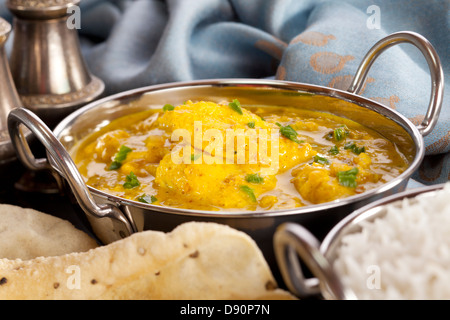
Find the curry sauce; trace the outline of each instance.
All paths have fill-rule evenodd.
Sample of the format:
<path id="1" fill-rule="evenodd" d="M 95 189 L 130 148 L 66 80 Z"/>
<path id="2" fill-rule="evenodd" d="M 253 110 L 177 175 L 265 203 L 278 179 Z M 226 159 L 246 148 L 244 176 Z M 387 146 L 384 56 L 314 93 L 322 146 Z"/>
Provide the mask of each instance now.
<path id="1" fill-rule="evenodd" d="M 187 101 L 179 106 L 165 105 L 158 109 L 151 109 L 116 119 L 100 130 L 90 135 L 75 147 L 72 152 L 75 162 L 88 185 L 104 192 L 131 200 L 171 207 L 202 210 L 266 210 L 287 209 L 337 200 L 376 188 L 401 174 L 409 166 L 409 162 L 393 143 L 378 133 L 353 121 L 327 113 L 291 107 L 265 106 L 241 106 L 238 100 L 216 103 L 205 101 Z"/>

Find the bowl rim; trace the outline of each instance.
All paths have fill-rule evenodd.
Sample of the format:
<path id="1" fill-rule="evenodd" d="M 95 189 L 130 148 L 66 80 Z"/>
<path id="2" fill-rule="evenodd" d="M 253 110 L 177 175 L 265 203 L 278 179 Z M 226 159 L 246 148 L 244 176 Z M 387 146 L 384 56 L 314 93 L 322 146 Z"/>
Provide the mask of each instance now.
<path id="1" fill-rule="evenodd" d="M 335 250 L 339 247 L 340 242 L 345 235 L 358 232 L 356 229 L 359 229 L 361 221 L 372 221 L 386 214 L 385 209 L 387 205 L 396 203 L 408 198 L 414 198 L 420 195 L 428 194 L 430 196 L 437 191 L 445 189 L 446 182 L 434 185 L 430 185 L 412 188 L 396 194 L 391 195 L 368 204 L 354 211 L 336 224 L 328 233 L 323 240 L 320 246 L 320 250 L 330 261 L 334 261 L 334 257 L 330 257 L 335 254 Z"/>
<path id="2" fill-rule="evenodd" d="M 136 201 L 130 200 L 101 191 L 90 186 L 87 186 L 91 194 L 98 196 L 104 200 L 112 202 L 118 205 L 122 205 L 141 208 L 150 211 L 156 211 L 160 213 L 178 214 L 188 216 L 215 218 L 243 218 L 287 216 L 333 209 L 362 201 L 383 193 L 400 185 L 408 180 L 412 174 L 419 166 L 425 154 L 424 140 L 416 126 L 402 114 L 375 101 L 350 92 L 324 86 L 281 80 L 244 78 L 225 78 L 175 82 L 146 86 L 124 91 L 107 96 L 89 103 L 66 116 L 52 131 L 59 141 L 64 131 L 68 127 L 87 111 L 112 101 L 118 101 L 141 96 L 149 92 L 159 91 L 169 89 L 174 89 L 203 86 L 218 87 L 243 86 L 257 85 L 264 88 L 275 89 L 295 90 L 299 92 L 307 92 L 330 97 L 349 102 L 365 108 L 372 107 L 372 110 L 386 117 L 400 125 L 410 136 L 416 146 L 416 153 L 408 168 L 401 174 L 385 184 L 357 195 L 324 203 L 289 209 L 283 209 L 264 211 L 260 210 L 254 211 L 215 211 L 188 209 L 146 204 Z"/>

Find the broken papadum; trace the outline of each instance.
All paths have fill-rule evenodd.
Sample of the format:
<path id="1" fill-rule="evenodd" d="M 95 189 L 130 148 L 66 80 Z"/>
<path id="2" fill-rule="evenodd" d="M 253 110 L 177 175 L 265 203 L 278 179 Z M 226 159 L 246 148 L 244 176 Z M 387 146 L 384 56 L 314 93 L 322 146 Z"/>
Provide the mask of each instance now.
<path id="1" fill-rule="evenodd" d="M 27 260 L 42 256 L 46 257 L 51 256 L 57 256 L 74 252 L 83 252 L 98 246 L 97 242 L 86 233 L 78 229 L 68 221 L 33 209 L 5 204 L 0 204 L 0 258 Z"/>
<path id="2" fill-rule="evenodd" d="M 42 257 L 26 261 L 16 260 L 0 259 L 0 299 L 163 299 L 167 300 L 188 299 L 196 300 L 213 299 L 295 299 L 290 293 L 278 288 L 270 269 L 260 250 L 252 238 L 245 233 L 224 225 L 206 222 L 186 222 L 168 233 L 156 231 L 142 231 L 107 245 L 98 247 L 85 252 L 73 253 L 52 257 Z"/>

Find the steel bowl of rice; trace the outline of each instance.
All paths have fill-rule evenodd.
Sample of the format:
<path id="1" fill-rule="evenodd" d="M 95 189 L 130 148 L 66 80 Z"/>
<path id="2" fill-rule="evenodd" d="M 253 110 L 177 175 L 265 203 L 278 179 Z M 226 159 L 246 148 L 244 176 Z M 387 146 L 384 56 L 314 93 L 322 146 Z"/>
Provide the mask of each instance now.
<path id="1" fill-rule="evenodd" d="M 274 236 L 274 244 L 275 254 L 285 283 L 292 292 L 301 298 L 314 297 L 329 299 L 391 300 L 433 300 L 450 299 L 450 232 L 450 182 L 442 184 L 411 189 L 372 203 L 352 213 L 335 226 L 320 243 L 308 230 L 297 224 L 287 223 L 279 226 Z M 306 273 L 313 277 L 307 278 Z"/>

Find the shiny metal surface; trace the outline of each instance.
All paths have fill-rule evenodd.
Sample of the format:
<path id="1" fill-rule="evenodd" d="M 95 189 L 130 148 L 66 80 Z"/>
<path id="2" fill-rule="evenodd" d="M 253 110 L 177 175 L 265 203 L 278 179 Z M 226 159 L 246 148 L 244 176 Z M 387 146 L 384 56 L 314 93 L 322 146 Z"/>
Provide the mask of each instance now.
<path id="1" fill-rule="evenodd" d="M 404 197 L 411 196 L 423 191 L 418 190 L 398 195 L 392 195 L 386 199 L 367 205 L 350 216 L 338 223 L 326 237 L 319 250 L 318 241 L 314 241 L 314 236 L 306 229 L 299 225 L 285 224 L 280 226 L 274 234 L 274 247 L 278 265 L 285 281 L 292 291 L 302 297 L 321 294 L 327 298 L 334 299 L 346 299 L 355 297 L 347 288 L 343 288 L 338 277 L 330 266 L 335 257 L 335 249 L 338 245 L 342 236 L 358 229 L 355 224 L 355 220 L 361 221 L 365 216 L 372 217 L 378 216 L 383 212 L 382 205 Z M 368 52 L 361 63 L 347 92 L 357 93 L 361 90 L 369 70 L 377 57 L 385 50 L 397 44 L 407 42 L 413 44 L 422 52 L 428 63 L 432 82 L 430 102 L 424 120 L 417 128 L 421 135 L 425 136 L 431 132 L 436 124 L 442 106 L 444 86 L 443 72 L 439 57 L 431 44 L 419 34 L 408 32 L 399 32 L 388 36 L 376 43 Z M 312 272 L 317 278 L 306 279 L 293 252 L 294 248 L 300 257 L 308 266 Z M 378 213 L 372 214 L 371 207 L 375 207 Z"/>
<path id="2" fill-rule="evenodd" d="M 326 236 L 320 245 L 317 239 L 306 229 L 298 224 L 288 223 L 279 226 L 274 236 L 274 242 L 278 265 L 287 284 L 293 292 L 304 298 L 320 294 L 327 299 L 353 299 L 357 298 L 351 290 L 343 286 L 339 279 L 339 275 L 333 270 L 332 265 L 337 256 L 337 251 L 342 242 L 343 238 L 347 235 L 361 231 L 361 221 L 373 221 L 387 214 L 386 205 L 396 204 L 401 205 L 403 198 L 413 198 L 419 195 L 427 196 L 432 199 L 436 191 L 444 188 L 443 184 L 408 190 L 371 203 L 355 211 L 339 222 Z M 312 272 L 314 278 L 305 278 L 296 257 L 286 255 L 284 252 L 295 249 L 299 256 Z"/>
<path id="3" fill-rule="evenodd" d="M 321 253 L 319 247 L 319 241 L 308 231 L 299 225 L 291 223 L 287 223 L 280 226 L 274 234 L 274 241 L 276 258 L 279 262 L 282 275 L 290 291 L 299 297 L 305 297 L 318 294 L 317 287 L 319 283 L 326 283 L 328 290 L 334 299 L 342 300 L 354 299 L 353 294 L 344 288 L 339 278 L 333 270 L 332 266 L 329 262 Z M 303 274 L 297 255 L 301 257 L 302 260 L 317 278 L 306 279 Z"/>
<path id="4" fill-rule="evenodd" d="M 399 149 L 411 157 L 411 165 L 405 172 L 380 188 L 361 194 L 337 201 L 287 210 L 252 212 L 219 212 L 188 210 L 158 206 L 120 198 L 90 187 L 88 189 L 96 203 L 113 205 L 120 209 L 128 220 L 135 225 L 137 230 L 158 230 L 168 232 L 180 224 L 189 221 L 205 221 L 225 224 L 247 233 L 256 241 L 274 271 L 276 266 L 273 250 L 272 237 L 278 225 L 287 222 L 296 222 L 312 231 L 316 237 L 321 238 L 337 223 L 351 212 L 373 201 L 405 189 L 409 178 L 420 164 L 424 154 L 423 138 L 412 123 L 392 109 L 350 93 L 327 88 L 302 84 L 276 81 L 239 79 L 223 80 L 224 79 L 162 85 L 138 89 L 99 100 L 76 111 L 62 121 L 53 132 L 66 150 L 70 150 L 81 140 L 92 132 L 101 128 L 116 118 L 156 106 L 160 107 L 166 103 L 176 104 L 189 99 L 203 99 L 218 101 L 232 97 L 238 99 L 242 104 L 287 105 L 315 109 L 342 115 L 360 122 L 383 133 L 388 138 L 397 142 Z M 116 234 L 108 219 L 98 219 L 91 215 L 86 215 L 93 233 L 104 243 L 108 243 Z M 67 180 L 72 178 L 48 155 L 48 164 Z M 18 152 L 23 163 L 47 162 L 47 159 L 28 160 L 24 153 Z M 40 128 L 29 125 L 30 130 L 39 132 Z M 28 165 L 28 167 L 45 168 L 46 165 Z M 77 186 L 72 182 L 68 184 L 85 189 L 85 184 Z M 46 146 L 50 151 L 53 147 L 49 141 Z M 22 121 L 19 114 L 17 120 Z M 65 152 L 61 148 L 58 153 Z M 351 100 L 359 103 L 348 102 Z"/>
<path id="5" fill-rule="evenodd" d="M 113 233 L 106 241 L 112 242 L 130 235 L 137 230 L 116 206 L 105 204 L 98 204 L 94 201 L 85 184 L 76 166 L 62 145 L 55 137 L 50 129 L 38 118 L 27 109 L 21 107 L 11 111 L 8 118 L 10 136 L 18 154 L 24 165 L 31 170 L 42 170 L 51 168 L 48 162 L 41 159 L 36 160 L 30 150 L 28 144 L 19 130 L 19 126 L 22 124 L 31 129 L 38 139 L 43 143 L 47 150 L 54 166 L 58 167 L 60 175 L 64 177 L 69 184 L 77 200 L 85 213 L 99 219 L 109 219 Z"/>
<path id="6" fill-rule="evenodd" d="M 79 4 L 81 0 L 8 0 L 7 5 L 10 10 L 17 16 L 23 18 L 49 19 L 56 18 L 63 16 L 67 13 L 67 8 Z"/>
<path id="7" fill-rule="evenodd" d="M 275 269 L 276 265 L 273 249 L 272 237 L 279 225 L 288 222 L 298 223 L 309 230 L 320 239 L 339 221 L 355 210 L 374 201 L 404 190 L 411 175 L 419 166 L 424 156 L 425 149 L 422 135 L 414 124 L 398 112 L 383 105 L 350 92 L 324 87 L 299 83 L 271 80 L 239 79 L 220 79 L 158 85 L 128 91 L 98 100 L 77 110 L 64 119 L 52 132 L 63 147 L 58 146 L 58 154 L 63 156 L 60 162 L 55 160 L 53 139 L 46 141 L 50 135 L 41 133 L 43 129 L 38 122 L 30 120 L 32 113 L 11 112 L 9 125 L 14 129 L 21 121 L 26 122 L 31 131 L 37 134 L 48 150 L 48 159 L 34 159 L 20 146 L 22 139 L 14 139 L 20 158 L 28 167 L 37 169 L 51 167 L 68 181 L 73 193 L 90 193 L 97 204 L 109 204 L 120 209 L 126 218 L 137 231 L 148 230 L 170 231 L 180 224 L 189 221 L 207 221 L 225 224 L 247 233 L 254 239 L 261 249 L 270 265 Z M 410 159 L 410 167 L 397 177 L 378 188 L 357 195 L 327 203 L 286 210 L 251 212 L 215 212 L 164 207 L 120 198 L 90 187 L 86 187 L 85 183 L 78 183 L 79 178 L 74 179 L 71 175 L 72 170 L 66 170 L 63 166 L 62 160 L 70 158 L 66 152 L 91 133 L 102 128 L 113 120 L 125 115 L 170 103 L 174 105 L 180 104 L 189 99 L 219 101 L 237 98 L 243 104 L 256 105 L 289 106 L 326 112 L 351 119 L 380 133 L 386 138 L 396 143 L 397 147 Z M 93 213 L 86 216 L 94 233 L 103 243 L 107 243 L 117 235 L 106 217 L 98 220 Z M 81 207 L 85 210 L 89 207 L 80 202 Z"/>
<path id="8" fill-rule="evenodd" d="M 7 5 L 14 16 L 13 26 L 14 30 L 13 45 L 10 60 L 11 72 L 23 105 L 31 110 L 52 127 L 58 123 L 66 116 L 81 106 L 97 98 L 103 93 L 104 85 L 102 81 L 90 73 L 81 54 L 77 30 L 68 25 L 68 9 L 79 4 L 80 0 L 50 0 L 42 1 L 20 0 L 8 0 Z"/>
<path id="9" fill-rule="evenodd" d="M 360 65 L 348 90 L 350 93 L 359 93 L 363 87 L 365 79 L 370 68 L 379 55 L 387 49 L 395 45 L 402 43 L 409 43 L 417 47 L 421 52 L 428 63 L 431 80 L 431 92 L 429 105 L 425 116 L 422 122 L 418 127 L 420 133 L 424 136 L 428 135 L 433 129 L 438 119 L 443 100 L 444 82 L 444 75 L 439 56 L 429 41 L 419 34 L 411 32 L 397 32 L 386 37 L 376 43 L 364 57 Z"/>
<path id="10" fill-rule="evenodd" d="M 0 94 L 0 164 L 11 161 L 11 160 L 16 158 L 15 152 L 10 139 L 7 129 L 7 116 L 11 110 L 20 106 L 21 102 L 14 84 L 4 46 L 12 29 L 10 24 L 4 19 L 0 18 Z"/>

